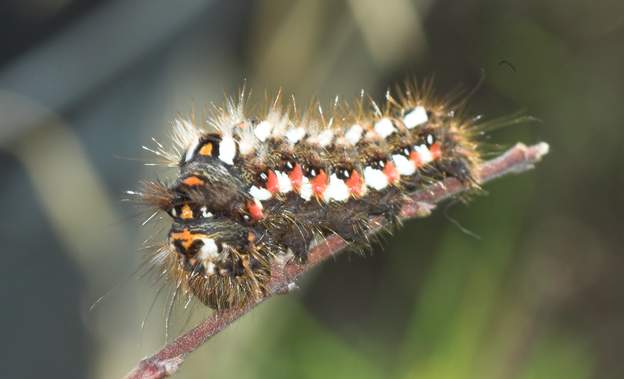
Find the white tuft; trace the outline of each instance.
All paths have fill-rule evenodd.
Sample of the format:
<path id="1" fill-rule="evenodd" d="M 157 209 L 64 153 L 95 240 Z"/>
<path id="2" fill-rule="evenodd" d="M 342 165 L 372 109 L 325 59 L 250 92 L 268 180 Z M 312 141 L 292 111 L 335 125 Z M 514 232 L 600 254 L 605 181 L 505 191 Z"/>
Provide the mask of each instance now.
<path id="1" fill-rule="evenodd" d="M 348 142 L 353 145 L 357 144 L 357 142 L 361 139 L 363 131 L 363 128 L 358 124 L 353 124 L 345 134 L 345 137 Z"/>
<path id="2" fill-rule="evenodd" d="M 216 267 L 214 263 L 212 262 L 208 262 L 204 264 L 205 270 L 208 275 L 213 275 L 215 272 L 215 267 Z"/>
<path id="3" fill-rule="evenodd" d="M 414 150 L 418 153 L 420 161 L 424 164 L 426 164 L 432 161 L 433 157 L 426 145 L 422 144 L 418 146 L 414 146 Z"/>
<path id="4" fill-rule="evenodd" d="M 425 123 L 429 120 L 425 108 L 421 106 L 418 106 L 410 112 L 404 116 L 403 121 L 405 125 L 409 130 L 417 126 Z"/>
<path id="5" fill-rule="evenodd" d="M 271 135 L 272 128 L 272 124 L 268 121 L 264 120 L 257 125 L 254 131 L 254 133 L 257 139 L 263 142 Z"/>
<path id="6" fill-rule="evenodd" d="M 364 168 L 364 177 L 366 185 L 376 190 L 381 190 L 388 186 L 388 179 L 384 172 L 380 170 L 371 168 L 370 166 Z"/>
<path id="7" fill-rule="evenodd" d="M 237 148 L 235 140 L 231 137 L 224 137 L 221 141 L 219 145 L 219 159 L 225 163 L 233 166 L 233 160 L 236 156 Z"/>
<path id="8" fill-rule="evenodd" d="M 272 196 L 271 192 L 264 188 L 260 188 L 256 186 L 252 186 L 249 191 L 249 192 L 255 200 L 256 199 L 260 201 L 269 200 Z"/>
<path id="9" fill-rule="evenodd" d="M 194 156 L 194 154 L 200 142 L 198 137 L 196 137 L 188 148 L 185 155 L 185 162 L 189 162 Z"/>
<path id="10" fill-rule="evenodd" d="M 390 135 L 394 133 L 396 130 L 392 122 L 393 121 L 388 118 L 383 118 L 381 119 L 375 123 L 374 128 L 375 132 L 383 138 L 385 138 Z"/>
<path id="11" fill-rule="evenodd" d="M 322 147 L 328 146 L 332 143 L 334 136 L 334 132 L 330 129 L 326 129 L 317 136 L 317 140 L 319 145 Z"/>
<path id="12" fill-rule="evenodd" d="M 278 184 L 279 192 L 283 193 L 287 193 L 291 191 L 292 189 L 292 183 L 290 179 L 287 174 L 280 171 L 275 171 L 278 180 Z"/>
<path id="13" fill-rule="evenodd" d="M 407 176 L 411 175 L 415 173 L 416 169 L 414 162 L 403 155 L 399 154 L 396 154 L 392 156 L 393 161 L 398 173 L 401 175 Z"/>
<path id="14" fill-rule="evenodd" d="M 206 209 L 208 208 L 204 206 L 200 208 L 201 216 L 204 218 L 209 218 L 213 217 L 213 214 Z"/>
<path id="15" fill-rule="evenodd" d="M 203 246 L 201 247 L 197 256 L 201 260 L 213 260 L 219 257 L 219 250 L 217 245 L 213 239 L 203 238 Z"/>
<path id="16" fill-rule="evenodd" d="M 302 183 L 299 191 L 300 197 L 307 201 L 309 201 L 313 195 L 313 191 L 312 186 L 308 178 L 304 176 L 302 179 Z"/>
<path id="17" fill-rule="evenodd" d="M 306 132 L 304 128 L 302 127 L 297 127 L 295 128 L 291 128 L 286 131 L 286 137 L 291 144 L 295 144 L 298 142 L 305 136 Z"/>
<path id="18" fill-rule="evenodd" d="M 327 187 L 323 195 L 326 202 L 331 200 L 340 201 L 345 201 L 349 199 L 350 193 L 349 189 L 345 182 L 337 177 L 335 174 L 331 174 L 329 182 Z"/>

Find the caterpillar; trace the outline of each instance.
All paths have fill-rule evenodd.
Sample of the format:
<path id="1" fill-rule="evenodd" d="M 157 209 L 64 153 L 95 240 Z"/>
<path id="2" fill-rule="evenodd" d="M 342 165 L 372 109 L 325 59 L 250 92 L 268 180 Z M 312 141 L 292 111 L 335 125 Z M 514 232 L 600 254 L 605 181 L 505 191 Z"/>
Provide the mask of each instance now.
<path id="1" fill-rule="evenodd" d="M 462 117 L 462 102 L 436 99 L 430 82 L 422 86 L 411 83 L 386 94 L 384 103 L 379 104 L 362 94 L 352 105 L 335 99 L 327 115 L 317 102 L 300 115 L 293 100 L 285 106 L 280 94 L 256 117 L 247 117 L 245 108 L 247 100 L 244 90 L 236 100 L 228 99 L 223 107 L 214 107 L 212 116 L 202 121 L 179 116 L 174 122 L 173 147 L 169 150 L 158 142 L 156 148 L 145 148 L 155 153 L 169 166 L 177 167 L 177 177 L 170 182 L 146 181 L 141 192 L 132 192 L 143 202 L 167 214 L 172 221 L 167 240 L 151 258 L 152 264 L 168 275 L 187 296 L 194 296 L 210 308 L 223 309 L 238 306 L 261 297 L 271 276 L 272 259 L 288 257 L 305 263 L 310 244 L 334 233 L 354 245 L 367 243 L 369 217 L 380 215 L 393 222 L 397 222 L 399 210 L 409 194 L 428 184 L 450 177 L 456 178 L 473 189 L 478 190 L 477 168 L 481 160 L 477 139 L 479 129 L 474 119 Z"/>

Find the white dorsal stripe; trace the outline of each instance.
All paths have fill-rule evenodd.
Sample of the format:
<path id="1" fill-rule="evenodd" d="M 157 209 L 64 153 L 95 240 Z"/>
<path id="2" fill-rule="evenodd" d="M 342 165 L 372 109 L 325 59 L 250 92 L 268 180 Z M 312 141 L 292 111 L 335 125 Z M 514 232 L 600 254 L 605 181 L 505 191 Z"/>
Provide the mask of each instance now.
<path id="1" fill-rule="evenodd" d="M 394 133 L 396 130 L 392 122 L 393 121 L 388 118 L 384 117 L 375 123 L 374 128 L 375 132 L 383 138 L 385 138 L 390 135 Z"/>
<path id="2" fill-rule="evenodd" d="M 237 149 L 236 143 L 232 137 L 224 137 L 221 141 L 219 145 L 219 159 L 225 163 L 230 164 L 228 165 L 233 165 L 233 159 L 236 157 Z"/>
<path id="3" fill-rule="evenodd" d="M 290 179 L 287 174 L 280 171 L 275 171 L 278 181 L 278 186 L 279 192 L 283 193 L 287 193 L 291 191 L 292 189 L 292 183 Z"/>
<path id="4" fill-rule="evenodd" d="M 195 152 L 200 142 L 198 137 L 195 137 L 193 140 L 192 144 L 190 146 L 187 150 L 185 156 L 185 162 L 189 162 L 192 158 L 193 159 Z"/>
<path id="5" fill-rule="evenodd" d="M 345 182 L 337 177 L 336 174 L 331 174 L 330 179 L 328 185 L 323 194 L 325 201 L 327 202 L 331 200 L 340 201 L 344 201 L 348 200 L 350 196 L 350 192 L 348 187 Z"/>
<path id="6" fill-rule="evenodd" d="M 427 147 L 426 145 L 422 144 L 418 146 L 414 146 L 414 150 L 418 153 L 420 161 L 425 164 L 430 163 L 433 159 L 433 157 L 430 151 Z"/>
<path id="7" fill-rule="evenodd" d="M 403 121 L 406 127 L 409 129 L 415 128 L 417 126 L 426 123 L 428 119 L 427 113 L 424 107 L 418 106 L 410 112 L 404 116 Z"/>
<path id="8" fill-rule="evenodd" d="M 414 162 L 403 155 L 399 154 L 396 154 L 391 157 L 399 175 L 408 176 L 414 174 L 416 170 L 416 166 Z"/>
<path id="9" fill-rule="evenodd" d="M 363 128 L 358 124 L 353 124 L 345 134 L 345 138 L 350 144 L 355 145 L 361 139 L 363 131 Z"/>
<path id="10" fill-rule="evenodd" d="M 272 196 L 271 192 L 264 188 L 260 188 L 256 186 L 252 186 L 249 191 L 249 192 L 252 196 L 255 199 L 259 201 L 264 201 L 270 199 Z"/>
<path id="11" fill-rule="evenodd" d="M 370 168 L 372 167 L 366 166 L 363 172 L 366 185 L 376 190 L 380 190 L 385 188 L 388 184 L 388 179 L 386 175 L 381 170 Z"/>
<path id="12" fill-rule="evenodd" d="M 303 175 L 301 186 L 299 191 L 300 197 L 307 201 L 308 201 L 312 198 L 313 192 L 312 186 L 308 178 L 304 176 Z"/>
<path id="13" fill-rule="evenodd" d="M 263 142 L 271 135 L 272 129 L 272 124 L 268 121 L 264 120 L 258 124 L 254 130 L 254 134 L 258 140 L 262 141 Z"/>

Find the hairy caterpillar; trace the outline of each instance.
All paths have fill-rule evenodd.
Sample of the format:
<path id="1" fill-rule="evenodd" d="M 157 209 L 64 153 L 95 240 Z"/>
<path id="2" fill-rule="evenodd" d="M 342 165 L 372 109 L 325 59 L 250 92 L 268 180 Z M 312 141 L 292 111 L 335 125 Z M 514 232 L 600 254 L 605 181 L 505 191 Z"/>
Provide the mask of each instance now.
<path id="1" fill-rule="evenodd" d="M 412 84 L 398 90 L 395 96 L 388 92 L 383 105 L 364 100 L 364 94 L 351 106 L 336 100 L 327 116 L 317 104 L 302 115 L 298 114 L 294 102 L 284 108 L 279 94 L 264 114 L 250 119 L 244 112 L 245 98 L 244 91 L 237 101 L 230 100 L 207 121 L 180 118 L 175 121 L 173 150 L 168 150 L 159 144 L 153 151 L 170 165 L 179 168 L 178 176 L 172 183 L 148 182 L 138 194 L 142 201 L 167 213 L 171 219 L 171 226 L 166 243 L 152 256 L 152 261 L 172 278 L 187 296 L 195 296 L 206 305 L 218 309 L 241 305 L 261 295 L 270 277 L 270 263 L 273 258 L 291 256 L 305 262 L 308 249 L 316 239 L 335 234 L 350 242 L 361 243 L 366 241 L 370 216 L 381 215 L 395 221 L 407 194 L 450 175 L 477 190 L 476 168 L 480 161 L 476 138 L 478 129 L 473 120 L 460 117 L 461 104 L 434 99 L 430 83 L 421 87 Z"/>

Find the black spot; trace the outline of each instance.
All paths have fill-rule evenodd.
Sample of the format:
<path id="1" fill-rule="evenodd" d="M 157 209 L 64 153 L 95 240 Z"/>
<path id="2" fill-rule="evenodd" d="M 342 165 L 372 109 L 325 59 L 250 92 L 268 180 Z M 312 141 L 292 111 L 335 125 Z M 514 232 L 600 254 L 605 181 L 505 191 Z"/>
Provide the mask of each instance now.
<path id="1" fill-rule="evenodd" d="M 266 171 L 262 171 L 258 176 L 258 182 L 263 185 L 267 184 L 268 180 L 268 172 Z"/>
<path id="2" fill-rule="evenodd" d="M 303 171 L 306 177 L 311 178 L 315 178 L 320 172 L 320 168 L 313 166 L 307 166 L 307 165 L 303 167 Z"/>
<path id="3" fill-rule="evenodd" d="M 346 167 L 339 167 L 335 169 L 336 176 L 340 179 L 343 180 L 348 180 L 351 176 L 351 174 L 352 170 Z"/>
<path id="4" fill-rule="evenodd" d="M 287 173 L 290 173 L 295 167 L 295 163 L 291 160 L 290 159 L 286 159 L 283 163 L 282 168 L 283 166 L 283 170 Z"/>

